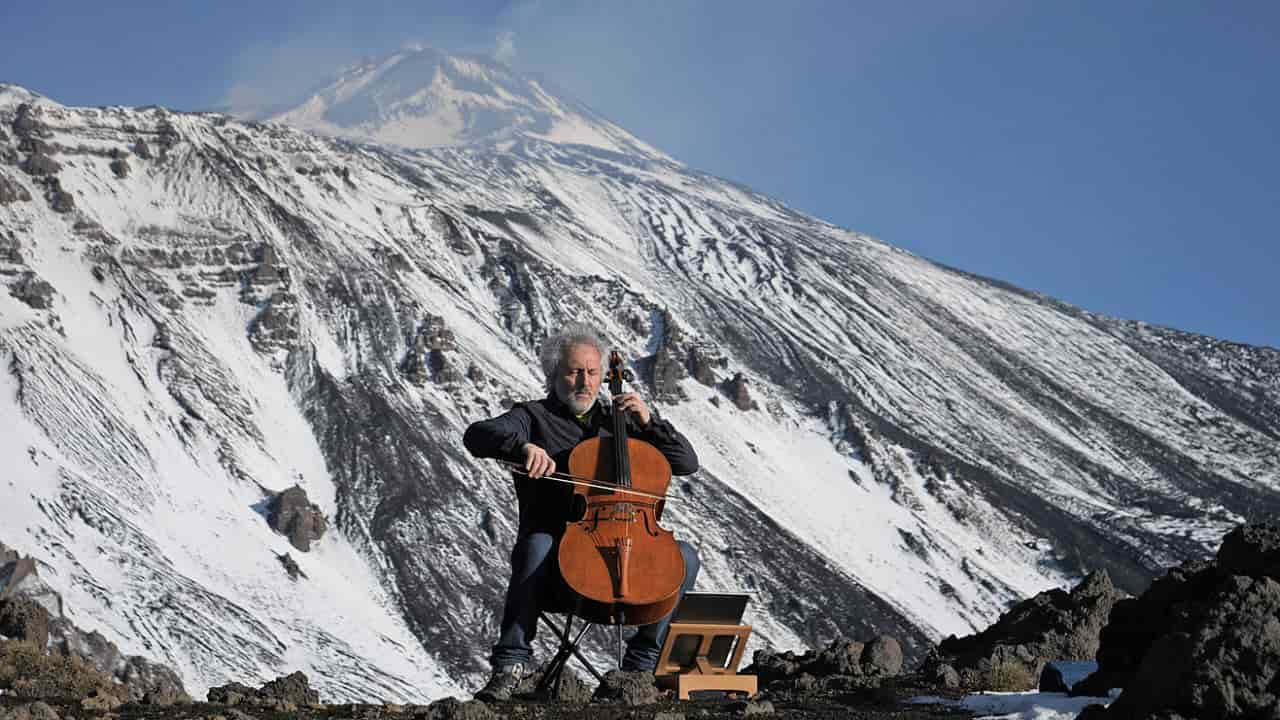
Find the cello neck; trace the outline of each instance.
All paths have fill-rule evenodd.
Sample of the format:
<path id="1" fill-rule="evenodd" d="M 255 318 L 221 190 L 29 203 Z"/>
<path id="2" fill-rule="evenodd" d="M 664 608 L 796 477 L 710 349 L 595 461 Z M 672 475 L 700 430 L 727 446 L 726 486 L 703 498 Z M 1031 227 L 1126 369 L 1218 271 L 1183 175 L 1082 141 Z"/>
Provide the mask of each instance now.
<path id="1" fill-rule="evenodd" d="M 612 422 L 614 465 L 616 475 L 615 482 L 622 487 L 631 487 L 632 483 L 625 412 L 615 407 L 612 414 Z M 610 394 L 615 397 L 623 392 L 623 371 L 621 354 L 614 350 L 610 355 L 610 369 L 608 375 Z"/>

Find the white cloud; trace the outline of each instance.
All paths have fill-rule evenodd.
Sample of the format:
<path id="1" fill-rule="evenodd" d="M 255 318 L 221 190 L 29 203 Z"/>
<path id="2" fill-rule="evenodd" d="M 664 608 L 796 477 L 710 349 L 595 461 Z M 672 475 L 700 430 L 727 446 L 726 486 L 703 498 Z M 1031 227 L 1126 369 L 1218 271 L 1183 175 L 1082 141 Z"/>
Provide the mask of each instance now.
<path id="1" fill-rule="evenodd" d="M 496 60 L 506 65 L 512 65 L 516 58 L 515 35 L 513 31 L 507 30 L 497 34 L 496 44 L 493 55 Z"/>

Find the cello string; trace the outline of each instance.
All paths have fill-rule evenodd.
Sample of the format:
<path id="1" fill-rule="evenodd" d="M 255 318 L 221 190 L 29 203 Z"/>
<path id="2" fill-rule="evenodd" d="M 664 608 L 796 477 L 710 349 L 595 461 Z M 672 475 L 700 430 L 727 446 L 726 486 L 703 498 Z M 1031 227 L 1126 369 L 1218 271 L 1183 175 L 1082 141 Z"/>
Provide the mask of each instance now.
<path id="1" fill-rule="evenodd" d="M 619 487 L 615 485 L 600 482 L 566 473 L 552 473 L 542 476 L 548 479 L 569 484 L 592 488 L 608 490 L 616 492 L 636 495 L 661 500 L 671 500 L 670 496 L 658 495 Z M 528 474 L 522 465 L 516 462 L 498 459 L 498 462 L 526 475 Z"/>

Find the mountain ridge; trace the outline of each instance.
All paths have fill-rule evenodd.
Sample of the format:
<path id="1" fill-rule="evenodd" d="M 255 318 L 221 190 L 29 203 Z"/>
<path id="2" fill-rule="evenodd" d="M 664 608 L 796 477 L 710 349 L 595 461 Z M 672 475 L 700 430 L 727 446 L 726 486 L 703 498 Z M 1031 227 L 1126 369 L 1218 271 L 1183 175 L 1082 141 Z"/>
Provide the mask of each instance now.
<path id="1" fill-rule="evenodd" d="M 6 357 L 4 416 L 19 483 L 4 487 L 3 542 L 49 564 L 76 618 L 132 652 L 170 662 L 194 692 L 229 678 L 272 677 L 288 666 L 324 676 L 326 698 L 432 697 L 482 673 L 514 528 L 504 473 L 465 455 L 458 442 L 465 424 L 539 392 L 536 343 L 566 319 L 592 321 L 642 369 L 646 391 L 698 448 L 705 471 L 677 487 L 668 522 L 700 543 L 707 587 L 752 591 L 758 646 L 815 645 L 848 628 L 894 633 L 912 658 L 940 636 L 983 627 L 1009 603 L 1102 566 L 1132 593 L 1170 562 L 1207 554 L 1227 526 L 1280 506 L 1275 444 L 1280 353 L 1263 347 L 1237 352 L 1200 336 L 1126 325 L 945 268 L 878 241 L 807 217 L 746 188 L 663 160 L 521 136 L 508 145 L 401 150 L 320 137 L 278 125 L 157 109 L 69 108 L 15 97 L 0 104 L 9 162 L 0 177 L 30 197 L 0 204 L 0 350 Z M 304 486 L 335 526 L 299 563 L 310 581 L 288 580 L 273 555 L 288 545 L 253 510 L 264 490 Z M 235 622 L 185 627 L 189 640 L 166 639 L 165 621 L 140 623 L 158 597 L 171 597 L 186 613 Z M 1193 352 L 1228 366 L 1211 372 L 1180 357 Z M 209 554 L 201 538 L 217 536 L 232 549 Z M 61 519 L 44 530 L 30 525 L 38 517 Z"/>

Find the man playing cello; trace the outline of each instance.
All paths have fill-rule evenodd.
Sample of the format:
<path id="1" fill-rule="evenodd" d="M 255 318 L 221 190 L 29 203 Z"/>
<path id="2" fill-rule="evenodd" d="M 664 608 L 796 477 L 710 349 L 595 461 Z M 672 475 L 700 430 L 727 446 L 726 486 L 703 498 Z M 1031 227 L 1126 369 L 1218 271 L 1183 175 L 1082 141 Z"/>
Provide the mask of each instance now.
<path id="1" fill-rule="evenodd" d="M 518 462 L 525 470 L 514 482 L 519 506 L 519 526 L 511 557 L 512 568 L 498 638 L 490 658 L 492 676 L 476 697 L 485 701 L 508 700 L 525 673 L 531 668 L 533 639 L 535 635 L 540 602 L 558 570 L 555 547 L 570 517 L 573 497 L 572 486 L 544 477 L 567 467 L 569 454 L 580 441 L 609 431 L 612 412 L 626 412 L 628 436 L 651 443 L 666 457 L 674 475 L 689 475 L 698 469 L 698 460 L 690 444 L 669 422 L 658 418 L 637 393 L 623 393 L 612 398 L 612 407 L 599 402 L 606 348 L 595 332 L 586 325 L 575 323 L 545 341 L 540 356 L 549 394 L 544 399 L 517 404 L 500 416 L 472 424 L 464 434 L 464 445 L 473 456 Z M 656 666 L 671 616 L 640 628 L 630 640 L 621 665 L 624 671 L 652 671 Z M 690 590 L 699 569 L 698 555 L 691 545 L 677 541 L 686 569 L 680 593 Z"/>

